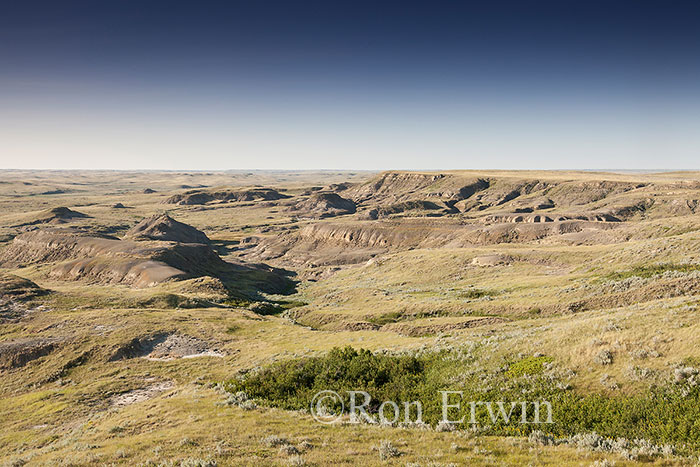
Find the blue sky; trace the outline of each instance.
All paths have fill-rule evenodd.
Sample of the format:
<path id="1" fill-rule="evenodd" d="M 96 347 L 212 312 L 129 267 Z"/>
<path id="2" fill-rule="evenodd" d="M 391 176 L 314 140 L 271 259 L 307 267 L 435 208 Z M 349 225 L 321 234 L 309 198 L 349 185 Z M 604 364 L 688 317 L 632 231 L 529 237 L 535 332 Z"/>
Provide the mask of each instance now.
<path id="1" fill-rule="evenodd" d="M 399 2 L 223 2 L 133 1 L 93 2 L 23 2 L 5 6 L 0 17 L 0 168 L 231 169 L 457 169 L 461 168 L 700 169 L 700 5 L 695 2 Z"/>

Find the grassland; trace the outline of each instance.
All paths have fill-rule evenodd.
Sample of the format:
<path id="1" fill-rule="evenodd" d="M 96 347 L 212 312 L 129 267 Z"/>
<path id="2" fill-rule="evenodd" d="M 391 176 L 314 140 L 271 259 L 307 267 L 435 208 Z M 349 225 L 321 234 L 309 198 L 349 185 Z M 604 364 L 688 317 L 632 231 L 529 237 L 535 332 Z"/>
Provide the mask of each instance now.
<path id="1" fill-rule="evenodd" d="M 695 400 L 700 364 L 700 219 L 695 211 L 700 194 L 699 173 L 621 174 L 554 172 L 462 172 L 418 175 L 399 173 L 380 184 L 374 174 L 320 173 L 79 173 L 10 171 L 0 174 L 0 255 L 28 230 L 73 228 L 85 233 L 120 238 L 141 219 L 163 212 L 206 233 L 220 258 L 245 265 L 263 261 L 288 273 L 297 286 L 283 295 L 256 291 L 254 300 L 229 296 L 231 287 L 207 276 L 162 282 L 146 288 L 79 277 L 70 281 L 53 273 L 58 260 L 2 265 L 0 308 L 0 415 L 0 459 L 10 465 L 119 465 L 571 465 L 614 464 L 688 465 L 698 461 L 697 428 L 678 414 L 677 424 L 690 423 L 688 433 L 639 430 L 652 447 L 626 446 L 617 438 L 632 436 L 612 423 L 575 426 L 575 416 L 553 430 L 460 429 L 451 430 L 347 424 L 319 425 L 302 405 L 282 407 L 263 393 L 248 407 L 232 404 L 224 382 L 238 381 L 288 362 L 323 358 L 334 348 L 350 346 L 388 355 L 410 355 L 436 362 L 451 362 L 434 387 L 469 390 L 475 378 L 497 393 L 514 390 L 507 381 L 532 380 L 547 390 L 546 375 L 562 394 L 608 403 L 613 400 L 638 401 L 661 389 L 681 392 L 680 407 Z M 190 190 L 247 189 L 260 184 L 290 196 L 289 200 L 212 203 L 201 205 L 163 204 L 169 196 Z M 319 208 L 308 214 L 289 208 L 319 187 L 348 181 L 356 184 L 336 192 L 357 203 L 357 214 L 318 217 Z M 387 209 L 391 217 L 369 220 L 364 216 L 371 208 L 424 199 L 447 207 L 439 213 Z M 494 222 L 539 202 L 548 196 L 556 206 L 541 209 L 541 216 L 573 218 L 545 223 Z M 458 211 L 448 209 L 460 187 L 488 177 L 491 187 L 457 202 Z M 86 216 L 53 222 L 45 212 L 60 205 Z M 614 222 L 572 219 L 605 211 L 620 217 Z M 591 441 L 592 425 L 617 445 Z"/>

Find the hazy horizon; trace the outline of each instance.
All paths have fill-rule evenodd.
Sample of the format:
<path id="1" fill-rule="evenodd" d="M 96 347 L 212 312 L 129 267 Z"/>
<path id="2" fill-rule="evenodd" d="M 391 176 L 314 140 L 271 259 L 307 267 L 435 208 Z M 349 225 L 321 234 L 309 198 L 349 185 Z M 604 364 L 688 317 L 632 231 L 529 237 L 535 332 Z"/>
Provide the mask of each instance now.
<path id="1" fill-rule="evenodd" d="M 631 2 L 570 4 L 503 2 L 493 5 L 440 2 L 265 3 L 209 2 L 194 9 L 189 2 L 72 2 L 7 5 L 0 21 L 0 169 L 245 170 L 384 170 L 516 169 L 594 170 L 700 170 L 700 4 L 689 2 Z"/>

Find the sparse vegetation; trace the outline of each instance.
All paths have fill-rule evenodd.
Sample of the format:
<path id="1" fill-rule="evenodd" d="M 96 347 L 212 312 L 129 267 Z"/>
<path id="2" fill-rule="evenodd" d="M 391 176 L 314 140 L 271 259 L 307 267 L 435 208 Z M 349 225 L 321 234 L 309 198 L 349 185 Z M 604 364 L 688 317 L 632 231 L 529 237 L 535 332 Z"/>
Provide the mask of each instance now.
<path id="1" fill-rule="evenodd" d="M 637 277 L 647 279 L 659 276 L 669 272 L 673 272 L 685 274 L 693 272 L 700 271 L 700 264 L 686 264 L 664 263 L 659 263 L 661 264 L 637 266 L 628 270 L 616 272 L 605 276 L 605 279 L 610 280 L 622 280 L 634 277 Z"/>
<path id="2" fill-rule="evenodd" d="M 285 446 L 289 444 L 288 439 L 280 437 L 276 435 L 269 435 L 261 440 L 261 443 L 269 447 L 274 447 Z"/>
<path id="3" fill-rule="evenodd" d="M 378 448 L 380 460 L 387 460 L 395 457 L 399 457 L 401 454 L 399 450 L 388 440 L 382 440 Z"/>
<path id="4" fill-rule="evenodd" d="M 611 351 L 606 349 L 604 349 L 597 353 L 597 354 L 594 359 L 595 363 L 596 363 L 600 365 L 609 365 L 613 363 L 613 355 Z"/>

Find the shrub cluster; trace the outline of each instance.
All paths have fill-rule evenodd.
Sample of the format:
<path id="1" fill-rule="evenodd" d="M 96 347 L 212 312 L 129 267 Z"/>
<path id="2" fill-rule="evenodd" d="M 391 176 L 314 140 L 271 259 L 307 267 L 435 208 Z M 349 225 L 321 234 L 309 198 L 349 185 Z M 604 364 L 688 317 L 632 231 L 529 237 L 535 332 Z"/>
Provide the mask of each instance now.
<path id="1" fill-rule="evenodd" d="M 425 385 L 424 363 L 414 356 L 399 356 L 375 355 L 368 350 L 347 347 L 333 349 L 324 357 L 313 357 L 283 361 L 262 369 L 242 380 L 229 381 L 226 385 L 226 389 L 235 393 L 243 390 L 249 397 L 265 400 L 271 405 L 286 409 L 297 409 L 308 408 L 313 397 L 318 391 L 331 390 L 342 393 L 348 390 L 366 390 L 372 397 L 373 401 L 393 400 L 400 401 L 413 396 L 415 388 Z"/>
<path id="2" fill-rule="evenodd" d="M 693 450 L 700 448 L 700 386 L 688 383 L 692 378 L 683 378 L 664 386 L 651 387 L 646 393 L 631 395 L 618 392 L 614 394 L 580 393 L 569 388 L 552 368 L 551 358 L 545 356 L 525 357 L 491 371 L 475 367 L 448 350 L 431 353 L 393 355 L 348 347 L 333 349 L 324 356 L 300 358 L 279 362 L 225 383 L 225 389 L 235 394 L 241 391 L 263 404 L 293 410 L 308 409 L 315 394 L 323 390 L 333 390 L 346 397 L 348 391 L 364 390 L 372 396 L 369 413 L 376 412 L 382 401 L 421 401 L 423 408 L 423 421 L 436 427 L 442 418 L 441 390 L 463 391 L 461 410 L 452 414 L 454 419 L 470 416 L 469 401 L 503 401 L 508 408 L 511 401 L 548 401 L 552 404 L 554 424 L 520 424 L 520 411 L 507 423 L 501 418 L 495 423 L 490 422 L 486 408 L 482 406 L 477 409 L 480 431 L 491 434 L 523 436 L 540 429 L 547 435 L 569 437 L 579 433 L 597 432 L 601 437 L 634 439 L 643 438 L 659 443 L 682 444 Z"/>

